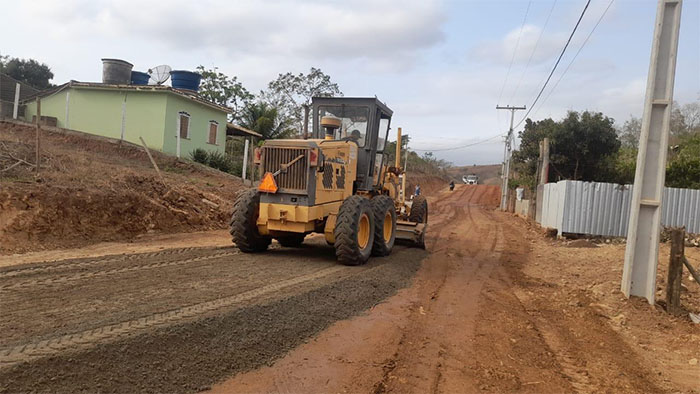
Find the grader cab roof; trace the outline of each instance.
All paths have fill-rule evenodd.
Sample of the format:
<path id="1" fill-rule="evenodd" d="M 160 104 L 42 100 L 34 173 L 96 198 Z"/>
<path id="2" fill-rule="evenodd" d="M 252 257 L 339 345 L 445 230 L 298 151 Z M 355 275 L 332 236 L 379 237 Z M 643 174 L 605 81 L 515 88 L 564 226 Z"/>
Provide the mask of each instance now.
<path id="1" fill-rule="evenodd" d="M 393 111 L 385 104 L 375 97 L 312 97 L 312 106 L 325 105 L 347 105 L 351 106 L 353 105 L 374 106 L 380 109 L 383 113 L 389 117 L 393 115 Z"/>

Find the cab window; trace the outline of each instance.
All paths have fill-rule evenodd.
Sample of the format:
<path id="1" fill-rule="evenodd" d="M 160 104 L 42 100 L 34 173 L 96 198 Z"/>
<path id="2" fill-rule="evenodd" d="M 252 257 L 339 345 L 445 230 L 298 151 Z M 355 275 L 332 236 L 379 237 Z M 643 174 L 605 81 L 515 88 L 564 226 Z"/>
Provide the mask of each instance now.
<path id="1" fill-rule="evenodd" d="M 369 108 L 362 106 L 350 106 L 345 105 L 341 106 L 319 106 L 318 115 L 319 129 L 323 134 L 323 127 L 320 126 L 320 120 L 325 116 L 332 116 L 341 119 L 341 127 L 336 132 L 334 138 L 339 140 L 343 139 L 355 141 L 359 147 L 364 147 L 366 143 L 369 118 Z"/>

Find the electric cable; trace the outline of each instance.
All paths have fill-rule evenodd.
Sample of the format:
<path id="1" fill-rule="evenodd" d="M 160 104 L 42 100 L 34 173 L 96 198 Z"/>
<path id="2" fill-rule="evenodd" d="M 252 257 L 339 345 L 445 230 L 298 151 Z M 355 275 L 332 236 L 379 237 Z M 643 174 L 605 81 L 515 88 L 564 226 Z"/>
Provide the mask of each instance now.
<path id="1" fill-rule="evenodd" d="M 535 116 L 557 87 L 580 53 L 596 29 L 603 19 L 615 0 L 611 0 L 607 7 L 601 15 L 597 22 L 580 47 L 568 65 L 552 88 L 549 92 L 533 115 L 533 117 Z"/>
<path id="2" fill-rule="evenodd" d="M 509 102 L 513 102 L 513 99 L 518 91 L 524 77 L 526 75 L 532 60 L 540 42 L 544 32 L 545 31 L 554 9 L 557 2 L 557 0 L 554 1 L 550 9 L 542 29 L 536 41 L 532 52 L 531 53 L 525 68 L 512 94 Z"/>
<path id="3" fill-rule="evenodd" d="M 509 77 L 514 60 L 516 54 L 518 49 L 522 34 L 527 18 L 531 4 L 532 0 L 530 0 L 527 5 L 525 14 L 518 36 L 508 69 L 506 76 L 499 95 L 498 102 L 500 103 L 503 93 Z"/>
<path id="4" fill-rule="evenodd" d="M 530 106 L 523 118 L 513 127 L 516 128 L 526 119 L 541 96 L 550 80 L 557 68 L 571 41 L 579 26 L 592 0 L 587 0 L 586 4 L 580 16 L 558 58 L 544 84 L 533 102 Z"/>

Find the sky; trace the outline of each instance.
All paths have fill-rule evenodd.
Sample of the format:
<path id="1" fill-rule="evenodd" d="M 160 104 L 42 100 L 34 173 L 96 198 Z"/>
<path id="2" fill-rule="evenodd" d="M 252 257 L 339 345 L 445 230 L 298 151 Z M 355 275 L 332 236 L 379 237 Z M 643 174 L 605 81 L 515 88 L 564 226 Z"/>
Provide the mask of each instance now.
<path id="1" fill-rule="evenodd" d="M 101 80 L 101 58 L 121 58 L 134 64 L 134 70 L 144 70 L 165 63 L 176 69 L 194 69 L 200 64 L 237 77 L 252 93 L 262 90 L 282 72 L 307 72 L 311 66 L 320 68 L 339 84 L 345 96 L 376 96 L 394 110 L 391 128 L 401 127 L 411 138 L 410 149 L 433 152 L 438 157 L 459 165 L 500 163 L 503 158 L 503 138 L 509 127 L 510 112 L 496 110 L 496 105 L 530 106 L 560 53 L 587 1 L 583 0 L 441 1 L 419 0 L 260 1 L 216 0 L 154 2 L 139 0 L 0 0 L 0 55 L 36 59 L 49 65 L 54 73 L 53 83 Z M 584 41 L 608 6 L 611 0 L 592 0 L 573 40 L 539 102 L 528 116 L 533 119 L 561 118 L 570 110 L 595 110 L 613 118 L 620 125 L 631 116 L 641 117 L 657 6 L 656 0 L 615 0 L 583 48 Z M 674 99 L 681 104 L 700 100 L 700 0 L 684 0 L 677 63 Z M 515 124 L 521 120 L 525 111 L 515 113 Z M 582 46 L 581 52 L 568 69 L 571 60 Z"/>

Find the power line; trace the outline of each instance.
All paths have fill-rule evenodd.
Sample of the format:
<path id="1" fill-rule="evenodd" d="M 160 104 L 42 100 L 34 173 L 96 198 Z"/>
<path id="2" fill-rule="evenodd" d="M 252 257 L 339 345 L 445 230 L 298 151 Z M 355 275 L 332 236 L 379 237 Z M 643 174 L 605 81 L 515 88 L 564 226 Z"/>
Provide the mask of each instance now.
<path id="1" fill-rule="evenodd" d="M 413 151 L 432 152 L 445 151 L 458 150 L 485 143 L 500 137 L 504 137 L 504 134 L 498 134 L 483 140 L 468 144 L 449 148 L 433 149 L 412 149 Z"/>
<path id="2" fill-rule="evenodd" d="M 603 19 L 615 0 L 611 0 L 606 8 L 578 50 L 570 62 L 548 94 L 535 112 L 533 116 L 536 115 L 557 87 L 580 53 L 589 40 L 592 35 L 596 29 Z"/>
<path id="3" fill-rule="evenodd" d="M 532 52 L 531 53 L 525 68 L 513 92 L 509 101 L 512 102 L 521 84 L 523 79 L 527 72 L 538 47 L 539 43 L 546 28 L 550 19 L 556 4 L 558 0 L 554 0 L 551 8 L 550 9 L 542 29 L 537 39 Z"/>
<path id="4" fill-rule="evenodd" d="M 541 96 L 546 87 L 559 64 L 581 22 L 590 4 L 591 0 L 588 0 L 564 47 L 545 82 L 532 104 L 530 106 L 523 118 L 516 124 L 516 128 L 525 120 Z"/>
<path id="5" fill-rule="evenodd" d="M 530 0 L 527 5 L 525 15 L 521 26 L 513 53 L 511 59 L 507 73 L 499 95 L 498 102 L 500 103 L 503 93 L 509 77 L 514 60 L 518 49 L 522 34 L 527 18 L 532 1 Z"/>

